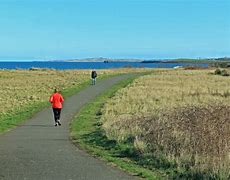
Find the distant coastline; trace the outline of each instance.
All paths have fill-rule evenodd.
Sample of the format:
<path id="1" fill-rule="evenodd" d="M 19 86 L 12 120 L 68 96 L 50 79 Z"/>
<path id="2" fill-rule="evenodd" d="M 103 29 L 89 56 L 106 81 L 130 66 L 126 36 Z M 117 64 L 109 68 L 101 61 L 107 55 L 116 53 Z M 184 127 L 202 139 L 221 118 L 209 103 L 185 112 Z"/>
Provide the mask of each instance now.
<path id="1" fill-rule="evenodd" d="M 105 63 L 112 62 L 141 62 L 144 60 L 142 59 L 127 59 L 129 58 L 125 59 L 116 59 L 108 58 L 104 58 L 100 57 L 102 58 L 92 58 L 76 59 L 71 59 L 63 60 L 61 61 L 70 62 L 107 62 Z"/>
<path id="2" fill-rule="evenodd" d="M 206 63 L 223 62 L 230 62 L 230 57 L 212 58 L 193 59 L 186 58 L 168 59 L 153 59 L 149 60 L 141 59 L 120 59 L 104 58 L 100 57 L 102 58 L 94 58 L 76 59 L 59 60 L 55 60 L 55 61 L 74 62 L 102 62 L 106 63 L 115 62 L 131 62 L 148 63 L 197 63 Z"/>
<path id="3" fill-rule="evenodd" d="M 206 63 L 225 62 L 230 63 L 230 57 L 209 58 L 201 58 L 197 59 L 191 58 L 184 58 L 164 59 L 152 59 L 124 58 L 117 58 L 119 59 L 113 58 L 106 58 L 102 57 L 96 58 L 98 57 L 94 58 L 82 58 L 62 59 L 18 59 L 0 59 L 0 62 L 72 62 L 97 62 L 112 63 L 119 62 L 127 62 L 148 63 L 195 63 L 197 64 L 202 63 Z"/>

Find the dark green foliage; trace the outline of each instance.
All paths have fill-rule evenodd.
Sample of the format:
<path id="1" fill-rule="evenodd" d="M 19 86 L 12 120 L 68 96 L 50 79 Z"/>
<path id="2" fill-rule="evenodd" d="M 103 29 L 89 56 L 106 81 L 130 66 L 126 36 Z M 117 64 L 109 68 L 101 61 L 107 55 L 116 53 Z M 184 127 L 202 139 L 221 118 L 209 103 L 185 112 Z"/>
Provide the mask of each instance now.
<path id="1" fill-rule="evenodd" d="M 218 68 L 217 68 L 214 73 L 216 75 L 221 75 L 221 70 Z"/>
<path id="2" fill-rule="evenodd" d="M 176 162 L 170 162 L 164 155 L 158 154 L 155 155 L 151 153 L 146 153 L 148 154 L 143 154 L 137 159 L 136 160 L 138 163 L 139 164 L 150 169 L 156 169 L 167 170 L 177 168 L 177 166 Z"/>
<path id="3" fill-rule="evenodd" d="M 215 75 L 228 76 L 229 76 L 229 74 L 225 69 L 221 70 L 222 69 L 217 68 L 214 73 Z"/>
<path id="4" fill-rule="evenodd" d="M 105 134 L 101 128 L 96 128 L 96 130 L 90 133 L 86 134 L 82 136 L 82 139 L 85 143 L 101 147 L 103 147 L 103 149 L 109 150 L 116 147 L 117 145 L 116 141 L 107 139 L 106 135 Z"/>
<path id="5" fill-rule="evenodd" d="M 202 172 L 198 171 L 196 172 L 192 171 L 188 170 L 190 171 L 177 172 L 179 171 L 174 171 L 173 176 L 172 175 L 171 179 L 178 180 L 184 179 L 188 180 L 186 179 L 193 180 L 220 180 L 221 178 L 216 175 L 212 175 L 208 172 Z"/>

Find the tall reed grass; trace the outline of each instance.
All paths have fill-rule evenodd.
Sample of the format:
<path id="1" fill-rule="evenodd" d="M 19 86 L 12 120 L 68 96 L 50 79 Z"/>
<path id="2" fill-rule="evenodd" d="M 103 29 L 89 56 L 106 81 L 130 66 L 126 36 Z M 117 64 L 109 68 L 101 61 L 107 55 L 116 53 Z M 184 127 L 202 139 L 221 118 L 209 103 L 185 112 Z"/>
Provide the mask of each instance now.
<path id="1" fill-rule="evenodd" d="M 121 90 L 112 98 L 106 104 L 102 112 L 102 117 L 103 127 L 108 137 L 120 141 L 133 140 L 133 144 L 138 151 L 143 154 L 162 155 L 171 162 L 176 162 L 178 169 L 185 169 L 189 172 L 193 172 L 196 174 L 208 174 L 208 177 L 216 178 L 216 177 L 225 179 L 230 178 L 230 105 L 230 92 L 229 94 L 230 80 L 228 77 L 216 76 L 212 74 L 213 70 L 157 70 L 154 74 L 145 76 L 138 79 L 131 85 L 126 88 Z"/>

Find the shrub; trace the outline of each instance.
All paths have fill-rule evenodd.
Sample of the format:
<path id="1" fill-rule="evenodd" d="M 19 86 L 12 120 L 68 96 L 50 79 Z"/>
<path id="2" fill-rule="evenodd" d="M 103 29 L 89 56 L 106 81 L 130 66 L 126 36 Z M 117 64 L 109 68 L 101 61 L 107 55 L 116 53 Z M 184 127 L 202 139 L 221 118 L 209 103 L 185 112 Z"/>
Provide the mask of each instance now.
<path id="1" fill-rule="evenodd" d="M 222 70 L 221 73 L 222 76 L 229 76 L 229 74 L 226 70 Z"/>
<path id="2" fill-rule="evenodd" d="M 221 70 L 222 69 L 217 68 L 214 73 L 215 75 L 228 76 L 229 76 L 229 74 L 225 69 Z"/>
<path id="3" fill-rule="evenodd" d="M 217 68 L 214 73 L 216 75 L 221 75 L 221 70 L 218 68 Z"/>
<path id="4" fill-rule="evenodd" d="M 181 108 L 176 108 L 170 111 L 165 111 L 158 117 L 151 116 L 135 120 L 134 119 L 135 124 L 139 123 L 139 128 L 142 129 L 142 139 L 148 146 L 149 150 L 153 155 L 157 152 L 163 152 L 165 156 L 172 160 L 175 160 L 180 167 L 196 172 L 208 172 L 213 175 L 217 174 L 226 177 L 230 176 L 230 165 L 229 154 L 230 144 L 229 146 L 230 138 L 229 132 L 230 126 L 230 106 L 215 104 L 216 105 L 198 106 L 189 106 Z"/>

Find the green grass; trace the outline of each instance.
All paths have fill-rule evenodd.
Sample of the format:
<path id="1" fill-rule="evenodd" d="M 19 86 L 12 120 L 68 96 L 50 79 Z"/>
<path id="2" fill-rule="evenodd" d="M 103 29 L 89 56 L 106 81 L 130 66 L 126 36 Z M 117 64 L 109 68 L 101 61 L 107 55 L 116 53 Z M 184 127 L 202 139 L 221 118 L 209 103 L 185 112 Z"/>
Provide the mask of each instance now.
<path id="1" fill-rule="evenodd" d="M 12 110 L 14 111 L 9 111 L 6 113 L 0 116 L 0 133 L 6 132 L 15 127 L 20 123 L 26 119 L 30 118 L 32 115 L 40 110 L 45 107 L 48 106 L 48 103 L 40 102 L 42 103 L 36 103 L 20 108 Z"/>
<path id="2" fill-rule="evenodd" d="M 8 131 L 15 127 L 26 120 L 30 118 L 36 113 L 40 111 L 45 108 L 50 106 L 50 104 L 47 100 L 47 102 L 40 102 L 32 103 L 26 106 L 21 107 L 17 109 L 12 110 L 0 115 L 0 134 Z M 86 87 L 86 86 L 90 85 L 91 81 L 90 79 L 77 86 L 70 88 L 65 89 L 62 93 L 64 97 L 65 98 L 66 98 L 80 91 Z M 100 80 L 116 75 L 110 74 L 112 75 L 102 75 L 98 78 L 99 82 Z"/>
<path id="3" fill-rule="evenodd" d="M 100 117 L 101 115 L 101 109 L 108 98 L 112 97 L 117 90 L 126 86 L 132 82 L 138 76 L 134 76 L 134 77 L 124 80 L 115 85 L 110 89 L 103 93 L 94 100 L 84 107 L 81 110 L 74 120 L 71 125 L 71 137 L 73 142 L 94 155 L 101 157 L 103 159 L 108 161 L 129 172 L 134 175 L 150 179 L 160 179 L 166 175 L 156 169 L 152 170 L 147 169 L 140 165 L 134 157 L 138 157 L 138 153 L 129 143 L 125 143 L 119 144 L 114 140 L 110 140 L 106 137 L 105 133 L 101 127 Z"/>

